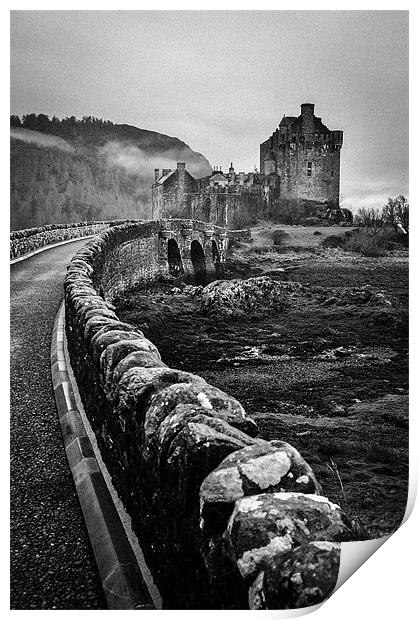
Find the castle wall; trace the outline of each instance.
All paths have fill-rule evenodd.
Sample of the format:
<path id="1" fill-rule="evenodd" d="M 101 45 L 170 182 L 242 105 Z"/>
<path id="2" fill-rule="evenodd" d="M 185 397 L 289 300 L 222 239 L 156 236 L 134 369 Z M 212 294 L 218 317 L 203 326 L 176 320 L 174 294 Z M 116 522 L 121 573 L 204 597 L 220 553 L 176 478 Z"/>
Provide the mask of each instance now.
<path id="1" fill-rule="evenodd" d="M 241 196 L 237 196 L 234 192 L 229 194 L 224 187 L 221 192 L 213 191 L 206 193 L 195 194 L 192 199 L 191 210 L 191 218 L 213 223 L 219 226 L 225 226 L 230 227 L 234 221 L 236 212 L 240 209 L 241 200 Z"/>
<path id="2" fill-rule="evenodd" d="M 311 200 L 321 202 L 329 201 L 337 205 L 339 201 L 340 152 L 326 150 L 323 145 L 309 147 L 304 144 L 290 148 L 278 150 L 277 161 L 277 169 L 281 179 L 281 198 L 292 199 Z"/>
<path id="3" fill-rule="evenodd" d="M 163 204 L 164 194 L 164 189 L 163 185 L 153 185 L 152 190 L 152 219 L 157 219 L 162 216 L 160 214 L 164 212 Z"/>

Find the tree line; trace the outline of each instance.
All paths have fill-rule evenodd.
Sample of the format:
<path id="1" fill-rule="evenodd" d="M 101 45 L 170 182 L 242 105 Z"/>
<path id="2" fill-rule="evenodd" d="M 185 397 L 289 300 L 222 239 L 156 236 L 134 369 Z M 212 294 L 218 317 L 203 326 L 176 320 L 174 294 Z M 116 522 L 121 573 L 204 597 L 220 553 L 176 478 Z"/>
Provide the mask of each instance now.
<path id="1" fill-rule="evenodd" d="M 21 119 L 18 115 L 11 115 L 10 120 L 10 126 L 16 128 L 21 128 L 48 133 L 55 133 L 54 130 L 60 128 L 65 128 L 94 126 L 100 129 L 107 127 L 116 127 L 112 121 L 106 120 L 92 116 L 83 116 L 82 119 L 78 119 L 74 116 L 67 117 L 60 119 L 55 115 L 50 119 L 48 115 L 31 113 L 32 114 L 23 115 Z"/>
<path id="2" fill-rule="evenodd" d="M 389 198 L 385 206 L 381 208 L 375 207 L 365 208 L 361 207 L 355 217 L 354 223 L 359 226 L 364 227 L 372 233 L 376 233 L 385 228 L 391 228 L 396 232 L 400 232 L 407 235 L 409 231 L 409 201 L 405 196 L 400 195 L 395 198 Z"/>

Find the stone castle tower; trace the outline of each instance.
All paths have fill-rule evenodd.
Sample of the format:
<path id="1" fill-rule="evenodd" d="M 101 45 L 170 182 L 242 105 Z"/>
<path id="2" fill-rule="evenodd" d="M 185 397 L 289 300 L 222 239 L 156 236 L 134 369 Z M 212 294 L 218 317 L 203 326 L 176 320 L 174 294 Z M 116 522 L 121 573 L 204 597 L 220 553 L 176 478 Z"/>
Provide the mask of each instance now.
<path id="1" fill-rule="evenodd" d="M 260 146 L 260 172 L 266 176 L 275 174 L 280 177 L 280 191 L 281 201 L 285 200 L 291 204 L 312 203 L 327 204 L 337 208 L 339 204 L 340 178 L 340 151 L 343 141 L 343 132 L 339 130 L 331 131 L 322 123 L 322 119 L 314 115 L 314 104 L 304 102 L 301 106 L 301 113 L 299 117 L 284 116 L 275 132 L 264 142 Z"/>

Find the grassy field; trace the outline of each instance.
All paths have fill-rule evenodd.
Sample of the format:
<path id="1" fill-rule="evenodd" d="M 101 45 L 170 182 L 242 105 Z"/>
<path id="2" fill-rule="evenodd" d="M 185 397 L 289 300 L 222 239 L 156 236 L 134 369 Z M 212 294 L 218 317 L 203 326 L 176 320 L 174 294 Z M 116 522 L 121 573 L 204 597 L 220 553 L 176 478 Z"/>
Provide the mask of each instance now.
<path id="1" fill-rule="evenodd" d="M 345 232 L 350 231 L 355 229 L 355 227 L 328 226 L 310 227 L 273 224 L 269 222 L 262 222 L 251 228 L 253 243 L 253 247 L 258 246 L 268 246 L 274 244 L 274 232 L 281 231 L 284 233 L 282 237 L 281 246 L 283 248 L 297 247 L 303 249 L 310 249 L 319 248 L 322 242 L 327 236 L 334 235 L 339 235 L 344 236 Z"/>
<path id="2" fill-rule="evenodd" d="M 190 291 L 173 293 L 173 284 L 157 284 L 146 290 L 137 289 L 119 305 L 118 312 L 122 319 L 139 325 L 157 346 L 166 364 L 199 374 L 211 383 L 239 399 L 258 424 L 263 438 L 286 440 L 296 447 L 313 467 L 326 496 L 342 505 L 353 524 L 356 539 L 380 537 L 395 530 L 404 516 L 408 479 L 408 351 L 407 328 L 408 274 L 407 253 L 399 251 L 382 258 L 367 258 L 337 250 L 321 250 L 316 240 L 330 234 L 344 234 L 347 228 L 320 229 L 323 235 L 313 235 L 315 228 L 277 227 L 289 231 L 289 246 L 301 246 L 295 250 L 255 252 L 254 248 L 260 245 L 270 246 L 269 226 L 262 225 L 252 231 L 253 243 L 243 244 L 230 254 L 227 277 L 269 275 L 274 279 L 298 281 L 303 285 L 301 293 L 290 298 L 284 310 L 265 316 L 250 314 L 245 320 L 210 318 L 201 312 L 199 295 L 191 295 Z"/>

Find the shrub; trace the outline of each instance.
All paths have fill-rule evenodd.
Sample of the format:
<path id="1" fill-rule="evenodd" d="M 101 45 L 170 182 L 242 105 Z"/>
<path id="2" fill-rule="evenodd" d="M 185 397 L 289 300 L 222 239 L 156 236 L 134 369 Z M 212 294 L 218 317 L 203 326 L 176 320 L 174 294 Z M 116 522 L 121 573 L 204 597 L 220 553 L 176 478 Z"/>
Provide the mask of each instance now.
<path id="1" fill-rule="evenodd" d="M 313 235 L 320 235 L 324 234 L 320 231 L 317 230 L 313 232 Z"/>
<path id="2" fill-rule="evenodd" d="M 344 246 L 345 242 L 345 238 L 341 235 L 330 235 L 325 238 L 322 242 L 322 247 L 327 248 L 341 248 Z"/>
<path id="3" fill-rule="evenodd" d="M 405 248 L 409 246 L 409 234 L 405 234 L 399 230 L 398 233 L 391 229 L 387 229 L 382 232 L 383 236 L 388 243 L 393 245 L 393 249 L 399 247 Z"/>
<path id="4" fill-rule="evenodd" d="M 306 226 L 315 226 L 324 224 L 324 221 L 320 218 L 312 216 L 304 219 L 302 219 L 301 223 Z"/>
<path id="5" fill-rule="evenodd" d="M 283 230 L 274 230 L 272 234 L 272 238 L 274 246 L 278 246 L 282 244 L 284 240 L 290 236 L 288 233 Z"/>
<path id="6" fill-rule="evenodd" d="M 262 245 L 254 245 L 251 249 L 251 251 L 258 255 L 271 253 L 272 252 L 276 253 L 280 253 L 281 249 L 277 246 L 273 245 L 272 246 Z"/>
<path id="7" fill-rule="evenodd" d="M 228 227 L 233 230 L 240 230 L 248 227 L 251 222 L 251 218 L 248 213 L 246 209 L 242 211 L 235 211 Z M 178 216 L 181 217 L 183 216 Z"/>
<path id="8" fill-rule="evenodd" d="M 363 229 L 358 231 L 345 240 L 344 247 L 345 250 L 357 253 L 367 257 L 380 257 L 385 256 L 387 251 L 394 249 L 395 245 L 393 241 L 384 233 L 372 234 L 367 230 Z"/>
<path id="9" fill-rule="evenodd" d="M 243 247 L 243 243 L 240 241 L 234 238 L 230 238 L 228 241 L 228 245 L 229 249 L 238 249 L 242 247 Z"/>
<path id="10" fill-rule="evenodd" d="M 345 250 L 352 252 L 358 253 L 364 256 L 369 257 L 378 257 L 385 256 L 386 252 L 380 245 L 376 237 L 371 235 L 359 235 L 351 238 L 345 242 Z"/>

